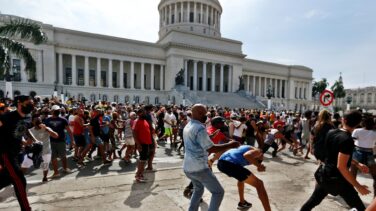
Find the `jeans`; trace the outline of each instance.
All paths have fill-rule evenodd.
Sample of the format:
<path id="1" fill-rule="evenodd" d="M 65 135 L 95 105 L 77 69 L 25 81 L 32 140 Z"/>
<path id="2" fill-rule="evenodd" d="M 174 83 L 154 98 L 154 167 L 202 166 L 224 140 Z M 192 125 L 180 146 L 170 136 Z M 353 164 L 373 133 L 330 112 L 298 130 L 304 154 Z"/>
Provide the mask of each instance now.
<path id="1" fill-rule="evenodd" d="M 194 188 L 193 194 L 191 198 L 190 206 L 189 207 L 189 211 L 198 211 L 200 203 L 200 201 L 203 195 L 204 191 L 204 187 L 205 187 L 210 191 L 212 195 L 208 211 L 218 211 L 224 196 L 224 190 L 217 179 L 213 173 L 210 169 L 206 169 L 198 172 L 185 172 L 186 176 L 192 181 Z"/>
<path id="2" fill-rule="evenodd" d="M 365 207 L 363 203 L 355 189 L 348 183 L 344 185 L 343 185 L 339 193 L 339 194 L 351 208 L 355 208 L 359 211 L 364 211 Z M 325 189 L 325 188 L 317 184 L 316 185 L 315 189 L 312 195 L 309 199 L 303 206 L 300 211 L 308 211 L 312 210 L 315 206 L 319 205 L 324 198 L 328 195 L 328 193 Z"/>

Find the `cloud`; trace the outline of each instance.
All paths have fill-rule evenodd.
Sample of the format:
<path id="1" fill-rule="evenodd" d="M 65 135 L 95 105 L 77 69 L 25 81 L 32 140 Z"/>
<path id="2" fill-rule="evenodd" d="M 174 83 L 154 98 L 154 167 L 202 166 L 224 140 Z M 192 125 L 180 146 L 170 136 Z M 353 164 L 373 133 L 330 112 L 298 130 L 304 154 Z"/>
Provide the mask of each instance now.
<path id="1" fill-rule="evenodd" d="M 310 10 L 304 13 L 303 17 L 306 19 L 312 19 L 316 18 L 321 19 L 326 19 L 329 15 L 329 13 L 319 10 L 313 9 L 311 10 Z"/>

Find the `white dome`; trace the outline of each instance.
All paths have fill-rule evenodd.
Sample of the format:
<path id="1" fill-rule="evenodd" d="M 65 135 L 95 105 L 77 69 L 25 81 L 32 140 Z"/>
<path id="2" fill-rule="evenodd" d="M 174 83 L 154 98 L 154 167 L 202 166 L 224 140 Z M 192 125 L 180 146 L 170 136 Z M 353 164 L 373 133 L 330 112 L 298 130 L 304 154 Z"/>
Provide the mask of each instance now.
<path id="1" fill-rule="evenodd" d="M 160 39 L 164 37 L 171 29 L 177 30 L 186 31 L 210 36 L 221 37 L 220 29 L 221 17 L 222 12 L 222 8 L 218 0 L 196 0 L 192 1 L 186 0 L 161 0 L 158 8 L 160 16 L 160 26 L 159 35 Z"/>

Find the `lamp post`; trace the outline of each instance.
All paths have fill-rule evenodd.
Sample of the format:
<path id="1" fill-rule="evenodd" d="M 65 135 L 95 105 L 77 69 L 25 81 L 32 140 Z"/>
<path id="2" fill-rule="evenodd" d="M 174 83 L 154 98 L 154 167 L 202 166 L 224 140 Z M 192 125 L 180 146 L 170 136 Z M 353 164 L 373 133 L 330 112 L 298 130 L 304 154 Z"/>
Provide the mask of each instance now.
<path id="1" fill-rule="evenodd" d="M 60 103 L 65 104 L 64 97 L 64 93 L 63 88 L 62 86 L 60 95 L 61 101 L 62 102 Z"/>
<path id="2" fill-rule="evenodd" d="M 267 107 L 268 105 L 268 110 L 271 110 L 271 98 L 273 95 L 273 93 L 271 85 L 269 85 L 267 89 L 267 95 L 266 95 L 268 99 L 267 103 L 268 103 Z"/>
<path id="3" fill-rule="evenodd" d="M 13 90 L 12 83 L 14 75 L 13 76 L 14 71 L 16 68 L 16 67 L 14 64 L 11 71 L 6 71 L 5 73 L 6 89 L 6 98 L 13 99 Z"/>
<path id="4" fill-rule="evenodd" d="M 171 101 L 170 100 L 170 95 L 168 95 L 168 100 L 167 104 L 170 105 Z"/>
<path id="5" fill-rule="evenodd" d="M 183 106 L 187 106 L 186 105 L 185 93 L 183 93 L 183 103 L 182 101 Z"/>
<path id="6" fill-rule="evenodd" d="M 351 96 L 347 96 L 346 99 L 347 106 L 346 110 L 349 111 L 350 109 L 350 105 L 352 101 L 352 97 Z"/>
<path id="7" fill-rule="evenodd" d="M 56 80 L 54 83 L 54 88 L 53 97 L 57 98 L 56 97 L 58 96 L 57 87 L 58 82 Z"/>

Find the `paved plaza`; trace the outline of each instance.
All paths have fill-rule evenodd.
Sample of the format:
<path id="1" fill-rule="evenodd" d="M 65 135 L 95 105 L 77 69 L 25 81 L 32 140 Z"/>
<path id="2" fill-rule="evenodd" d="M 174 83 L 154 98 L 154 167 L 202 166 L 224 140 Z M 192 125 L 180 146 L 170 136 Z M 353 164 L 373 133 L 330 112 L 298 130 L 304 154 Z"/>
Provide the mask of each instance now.
<path id="1" fill-rule="evenodd" d="M 77 170 L 71 162 L 73 173 L 66 175 L 59 179 L 50 181 L 45 184 L 41 184 L 41 170 L 36 170 L 27 175 L 28 183 L 28 196 L 33 210 L 167 210 L 171 211 L 180 210 L 187 210 L 190 201 L 182 195 L 184 187 L 189 183 L 181 168 L 183 157 L 178 155 L 175 151 L 170 149 L 170 145 L 160 145 L 157 151 L 157 156 L 155 160 L 155 165 L 158 170 L 157 172 L 150 172 L 145 175 L 148 180 L 144 183 L 134 183 L 135 160 L 130 164 L 126 165 L 121 161 L 116 161 L 110 166 L 103 166 L 97 161 L 91 162 L 85 169 Z M 315 161 L 293 156 L 291 152 L 285 151 L 276 158 L 271 158 L 271 154 L 266 154 L 264 162 L 266 166 L 266 172 L 258 173 L 253 165 L 250 170 L 263 180 L 269 195 L 272 209 L 277 211 L 298 210 L 313 191 L 314 184 L 313 173 L 317 166 Z M 225 211 L 236 210 L 238 199 L 236 181 L 219 172 L 215 165 L 214 172 L 219 179 L 225 190 L 225 196 L 220 210 Z M 9 187 L 0 192 L 0 210 L 19 210 L 19 205 L 13 193 L 13 188 Z M 315 210 L 321 211 L 332 210 L 348 210 L 345 204 L 340 198 L 328 196 Z M 246 199 L 254 205 L 250 210 L 263 210 L 254 188 L 246 185 Z M 204 201 L 201 206 L 201 210 L 207 210 L 210 199 L 210 194 L 206 189 L 204 197 Z M 360 182 L 372 187 L 372 179 L 364 175 L 359 175 Z M 367 206 L 372 199 L 372 193 L 368 196 L 361 196 Z"/>

